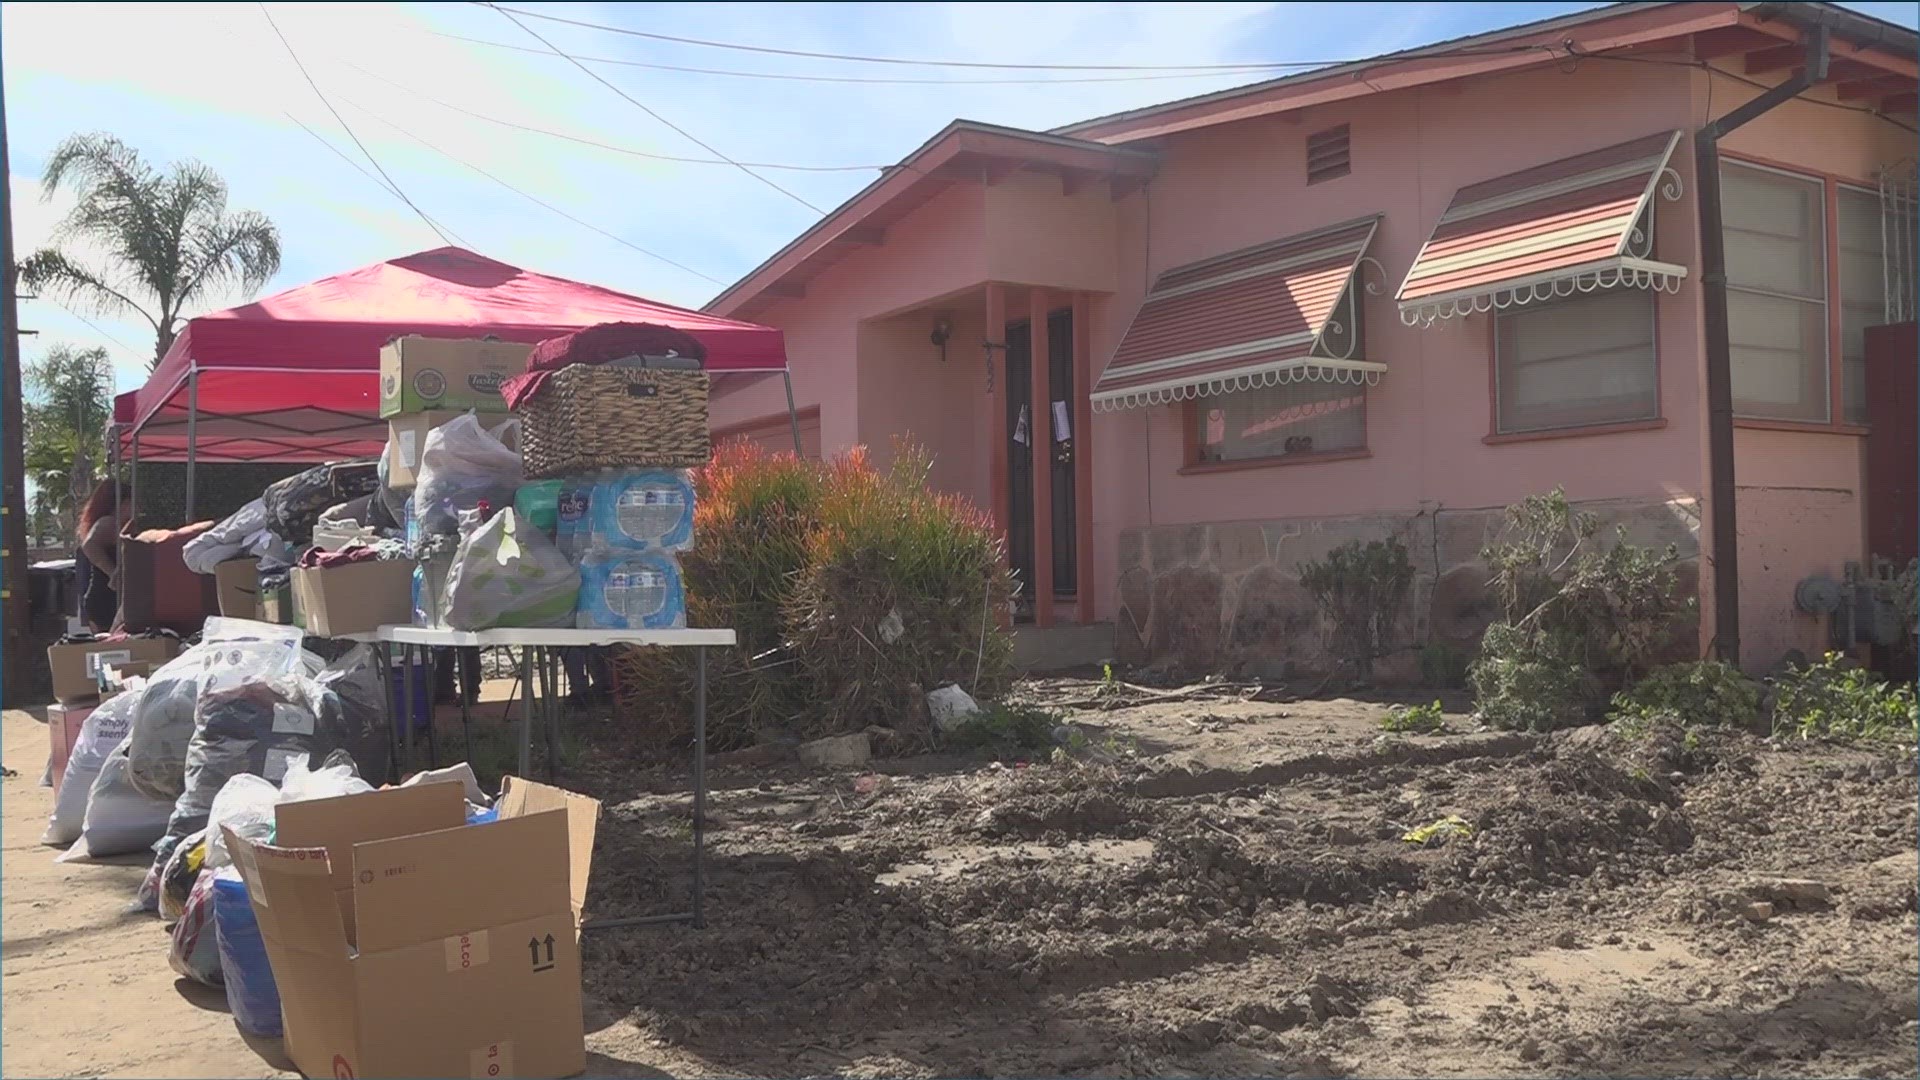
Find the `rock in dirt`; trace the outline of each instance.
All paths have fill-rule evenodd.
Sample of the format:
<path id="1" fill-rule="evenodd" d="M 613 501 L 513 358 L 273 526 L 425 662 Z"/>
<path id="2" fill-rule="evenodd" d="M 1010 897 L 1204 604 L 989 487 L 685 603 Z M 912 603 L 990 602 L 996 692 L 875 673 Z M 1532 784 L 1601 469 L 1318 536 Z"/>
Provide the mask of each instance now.
<path id="1" fill-rule="evenodd" d="M 1783 903 L 1798 907 L 1816 907 L 1828 905 L 1832 902 L 1831 888 L 1825 883 L 1814 879 L 1798 878 L 1773 878 L 1756 881 L 1756 892 L 1775 904 Z"/>
<path id="2" fill-rule="evenodd" d="M 872 758 L 870 738 L 865 732 L 823 738 L 799 745 L 795 750 L 802 764 L 818 767 L 842 767 L 862 765 Z"/>
<path id="3" fill-rule="evenodd" d="M 1559 932 L 1554 941 L 1554 946 L 1561 949 L 1577 949 L 1579 945 L 1578 938 L 1571 929 L 1566 929 Z"/>
<path id="4" fill-rule="evenodd" d="M 1763 901 L 1756 901 L 1748 904 L 1742 909 L 1742 915 L 1752 923 L 1765 923 L 1774 916 L 1774 906 L 1771 902 Z"/>
<path id="5" fill-rule="evenodd" d="M 793 751 L 791 747 L 768 743 L 757 745 L 738 750 L 714 754 L 707 759 L 709 764 L 716 767 L 744 767 L 776 764 L 790 757 Z"/>

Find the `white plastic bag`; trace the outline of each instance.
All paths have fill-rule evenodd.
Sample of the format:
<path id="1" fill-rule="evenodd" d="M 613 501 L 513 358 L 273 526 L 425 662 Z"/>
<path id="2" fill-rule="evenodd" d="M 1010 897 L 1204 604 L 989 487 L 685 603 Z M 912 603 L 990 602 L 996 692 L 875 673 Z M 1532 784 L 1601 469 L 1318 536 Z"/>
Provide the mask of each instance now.
<path id="1" fill-rule="evenodd" d="M 90 790 L 81 834 L 70 849 L 55 861 L 68 862 L 145 851 L 165 834 L 172 806 L 169 802 L 149 798 L 133 787 L 128 778 L 127 741 L 123 740 L 107 758 Z"/>
<path id="2" fill-rule="evenodd" d="M 265 842 L 272 836 L 275 819 L 274 807 L 279 800 L 279 789 L 262 777 L 248 773 L 231 777 L 215 797 L 209 815 L 206 831 L 208 847 L 203 869 L 216 870 L 231 863 L 231 858 L 225 848 L 223 828 L 229 828 L 250 841 Z"/>
<path id="3" fill-rule="evenodd" d="M 509 420 L 491 431 L 483 427 L 476 415 L 470 412 L 428 432 L 414 493 L 415 513 L 426 533 L 452 533 L 458 510 L 471 509 L 484 500 L 496 507 L 509 507 L 524 476 L 518 443 L 518 420 Z"/>
<path id="4" fill-rule="evenodd" d="M 491 804 L 491 798 L 484 793 L 470 764 L 465 761 L 451 766 L 418 772 L 406 779 L 400 786 L 406 787 L 429 783 L 449 782 L 462 784 L 468 803 L 484 808 Z"/>
<path id="5" fill-rule="evenodd" d="M 69 757 L 61 785 L 55 799 L 55 807 L 40 842 L 63 847 L 73 843 L 81 834 L 91 789 L 107 758 L 117 746 L 127 738 L 141 693 L 129 690 L 104 702 L 85 719 Z"/>
<path id="6" fill-rule="evenodd" d="M 930 715 L 939 731 L 951 733 L 981 712 L 980 706 L 967 692 L 952 684 L 927 692 L 926 699 Z"/>
<path id="7" fill-rule="evenodd" d="M 498 627 L 551 627 L 571 625 L 580 588 L 580 573 L 542 532 L 526 524 L 509 507 L 464 537 L 455 555 L 446 590 L 447 624 L 454 629 L 477 630 Z"/>
<path id="8" fill-rule="evenodd" d="M 251 538 L 269 527 L 269 518 L 263 499 L 256 499 L 212 528 L 188 541 L 182 550 L 182 559 L 188 569 L 197 574 L 212 574 L 218 564 L 243 555 Z"/>
<path id="9" fill-rule="evenodd" d="M 309 756 L 301 753 L 290 760 L 278 794 L 278 802 L 292 802 L 336 797 L 374 791 L 373 786 L 359 776 L 349 758 L 331 756 L 319 769 L 308 768 Z"/>

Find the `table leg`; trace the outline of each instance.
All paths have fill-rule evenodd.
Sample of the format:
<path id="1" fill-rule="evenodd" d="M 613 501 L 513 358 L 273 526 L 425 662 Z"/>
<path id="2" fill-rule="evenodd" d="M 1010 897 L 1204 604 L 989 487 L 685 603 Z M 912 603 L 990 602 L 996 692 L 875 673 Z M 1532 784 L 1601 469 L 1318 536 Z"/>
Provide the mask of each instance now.
<path id="1" fill-rule="evenodd" d="M 422 647 L 422 654 L 424 661 L 424 678 L 428 703 L 427 714 L 426 743 L 430 768 L 438 768 L 436 726 L 434 722 L 437 709 L 438 666 L 439 668 L 438 650 L 431 647 Z"/>
<path id="2" fill-rule="evenodd" d="M 401 737 L 402 756 L 398 767 L 403 780 L 412 762 L 412 753 L 415 719 L 415 688 L 413 654 L 414 646 L 404 643 L 401 647 L 402 662 Z"/>
<path id="3" fill-rule="evenodd" d="M 521 649 L 522 717 L 518 757 L 518 776 L 527 777 L 530 771 L 531 732 L 533 723 L 535 684 L 532 649 L 523 645 Z"/>
<path id="4" fill-rule="evenodd" d="M 695 651 L 697 681 L 696 686 L 694 728 L 694 817 L 693 826 L 694 852 L 693 923 L 696 928 L 704 928 L 704 848 L 706 777 L 707 654 L 705 646 L 696 646 Z"/>
<path id="5" fill-rule="evenodd" d="M 381 693 L 390 754 L 387 780 L 392 783 L 398 783 L 401 778 L 398 772 L 399 756 L 399 734 L 397 726 L 394 693 L 392 654 L 392 644 L 385 642 L 375 642 L 374 647 L 381 674 Z"/>
<path id="6" fill-rule="evenodd" d="M 468 657 L 466 649 L 457 649 L 454 654 L 455 659 L 456 677 L 459 683 L 459 695 L 466 760 L 471 763 L 473 755 L 471 736 L 470 715 L 472 703 L 467 692 L 468 680 Z"/>
<path id="7" fill-rule="evenodd" d="M 546 675 L 545 686 L 548 695 L 545 735 L 548 775 L 550 780 L 557 779 L 558 747 L 558 732 L 563 705 L 563 699 L 560 691 L 561 675 L 558 650 L 544 649 Z"/>

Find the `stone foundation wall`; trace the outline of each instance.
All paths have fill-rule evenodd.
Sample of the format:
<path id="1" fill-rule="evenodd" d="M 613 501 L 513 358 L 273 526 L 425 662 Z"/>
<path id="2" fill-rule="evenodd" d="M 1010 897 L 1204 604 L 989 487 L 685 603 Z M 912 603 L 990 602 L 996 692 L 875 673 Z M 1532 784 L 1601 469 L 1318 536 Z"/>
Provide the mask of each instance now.
<path id="1" fill-rule="evenodd" d="M 1399 537 L 1416 568 L 1415 582 L 1396 628 L 1395 652 L 1374 665 L 1381 681 L 1420 681 L 1422 652 L 1428 645 L 1445 645 L 1460 660 L 1470 655 L 1497 610 L 1484 586 L 1490 574 L 1478 554 L 1504 524 L 1504 508 L 1426 511 L 1406 516 L 1379 515 L 1144 527 L 1123 530 L 1119 542 L 1119 608 L 1115 623 L 1115 655 L 1129 662 L 1169 661 L 1191 671 L 1221 671 L 1252 663 L 1300 674 L 1321 674 L 1337 668 L 1318 609 L 1299 581 L 1298 568 L 1344 543 Z M 1580 509 L 1600 514 L 1605 535 L 1624 524 L 1632 541 L 1652 546 L 1678 545 L 1681 587 L 1686 595 L 1697 595 L 1700 517 L 1697 503 L 1690 499 L 1664 502 L 1603 501 L 1580 504 Z M 1697 638 L 1682 631 L 1674 651 L 1692 656 Z"/>

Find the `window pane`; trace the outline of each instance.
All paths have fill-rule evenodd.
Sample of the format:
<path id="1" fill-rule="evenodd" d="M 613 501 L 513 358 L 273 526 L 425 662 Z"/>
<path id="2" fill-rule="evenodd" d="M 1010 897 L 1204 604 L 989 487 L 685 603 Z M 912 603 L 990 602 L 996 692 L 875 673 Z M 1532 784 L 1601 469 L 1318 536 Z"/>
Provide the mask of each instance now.
<path id="1" fill-rule="evenodd" d="M 1654 297 L 1642 290 L 1624 290 L 1546 304 L 1522 306 L 1497 316 L 1497 431 L 1508 433 L 1649 419 L 1657 415 L 1657 381 L 1653 325 Z"/>
<path id="2" fill-rule="evenodd" d="M 1841 298 L 1843 419 L 1850 423 L 1866 423 L 1865 365 L 1863 336 L 1865 328 L 1886 322 L 1885 272 L 1880 201 L 1876 194 L 1843 187 L 1838 193 L 1839 293 Z"/>
<path id="3" fill-rule="evenodd" d="M 1312 380 L 1217 395 L 1202 395 L 1196 403 L 1200 428 L 1200 459 L 1204 461 L 1230 461 L 1365 448 L 1365 388 L 1359 385 Z"/>
<path id="4" fill-rule="evenodd" d="M 1728 307 L 1732 386 L 1736 411 L 1743 416 L 1822 422 L 1827 421 L 1826 305 L 1729 290 Z"/>
<path id="5" fill-rule="evenodd" d="M 1825 299 L 1824 199 L 1821 183 L 1728 164 L 1722 174 L 1723 232 L 1730 285 L 1818 300 Z"/>

